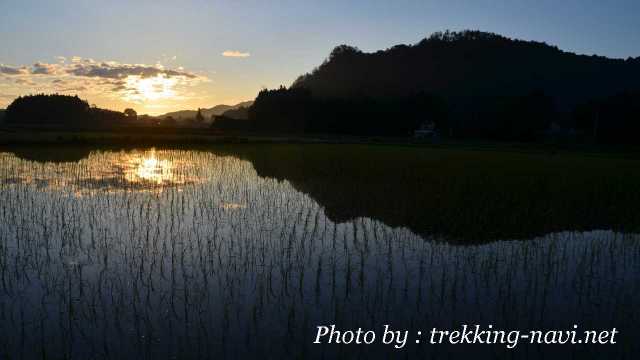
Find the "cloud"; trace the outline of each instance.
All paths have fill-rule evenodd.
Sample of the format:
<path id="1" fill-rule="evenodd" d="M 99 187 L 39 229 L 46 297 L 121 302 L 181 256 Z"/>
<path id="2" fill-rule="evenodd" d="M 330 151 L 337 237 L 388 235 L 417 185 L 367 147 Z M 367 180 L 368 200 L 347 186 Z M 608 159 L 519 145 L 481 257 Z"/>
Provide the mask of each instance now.
<path id="1" fill-rule="evenodd" d="M 56 73 L 59 67 L 59 64 L 50 64 L 38 62 L 33 65 L 31 69 L 31 73 L 34 74 L 47 75 L 51 75 Z"/>
<path id="2" fill-rule="evenodd" d="M 55 63 L 38 62 L 29 66 L 12 66 L 0 64 L 0 95 L 10 93 L 27 94 L 36 90 L 40 92 L 81 93 L 86 96 L 118 99 L 138 103 L 147 103 L 155 101 L 178 101 L 193 97 L 188 88 L 210 80 L 206 76 L 191 72 L 181 67 L 173 68 L 167 68 L 159 63 L 154 65 L 140 64 L 130 64 L 113 61 L 97 61 L 93 59 L 74 56 L 69 58 L 57 57 Z"/>
<path id="3" fill-rule="evenodd" d="M 242 52 L 235 50 L 227 50 L 222 53 L 222 56 L 226 57 L 245 58 L 249 57 L 250 55 L 250 53 L 246 52 Z"/>
<path id="4" fill-rule="evenodd" d="M 137 64 L 128 64 L 111 61 L 97 62 L 92 59 L 86 59 L 74 56 L 69 64 L 59 56 L 60 63 L 48 63 L 38 62 L 29 67 L 24 66 L 20 67 L 15 67 L 4 65 L 0 65 L 0 74 L 9 75 L 67 75 L 79 77 L 114 79 L 125 79 L 130 76 L 137 76 L 141 78 L 151 78 L 159 76 L 164 76 L 170 78 L 176 77 L 188 79 L 196 79 L 200 77 L 181 68 L 175 69 L 166 69 L 160 64 L 153 65 Z"/>
<path id="5" fill-rule="evenodd" d="M 199 77 L 192 73 L 182 70 L 165 69 L 160 65 L 153 65 L 155 66 L 136 64 L 122 64 L 115 62 L 109 62 L 95 63 L 78 61 L 67 68 L 67 73 L 75 76 L 92 77 L 112 79 L 124 79 L 130 76 L 138 76 L 142 78 L 152 78 L 161 75 L 168 77 L 181 77 L 191 79 Z"/>
<path id="6" fill-rule="evenodd" d="M 6 65 L 0 64 L 0 74 L 9 75 L 19 75 L 26 74 L 30 71 L 25 67 L 14 67 Z"/>

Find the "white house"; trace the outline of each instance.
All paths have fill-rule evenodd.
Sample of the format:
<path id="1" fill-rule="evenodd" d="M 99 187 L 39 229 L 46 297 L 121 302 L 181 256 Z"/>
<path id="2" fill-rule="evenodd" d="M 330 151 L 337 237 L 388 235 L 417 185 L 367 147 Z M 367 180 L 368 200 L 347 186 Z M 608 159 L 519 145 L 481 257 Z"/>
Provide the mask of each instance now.
<path id="1" fill-rule="evenodd" d="M 414 138 L 432 138 L 437 137 L 437 132 L 435 128 L 435 124 L 431 121 L 426 121 L 422 123 L 418 129 L 414 131 Z"/>

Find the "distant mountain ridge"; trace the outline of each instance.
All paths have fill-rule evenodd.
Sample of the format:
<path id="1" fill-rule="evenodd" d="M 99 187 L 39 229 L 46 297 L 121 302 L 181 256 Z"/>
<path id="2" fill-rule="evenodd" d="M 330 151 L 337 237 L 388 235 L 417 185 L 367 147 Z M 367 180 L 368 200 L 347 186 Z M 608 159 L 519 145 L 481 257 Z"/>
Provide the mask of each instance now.
<path id="1" fill-rule="evenodd" d="M 229 105 L 221 104 L 208 109 L 201 109 L 201 113 L 206 120 L 210 119 L 212 115 L 218 116 L 230 110 L 235 110 L 244 107 L 250 107 L 253 103 L 253 101 L 246 101 L 233 105 Z M 195 110 L 183 110 L 172 112 L 157 116 L 154 117 L 159 118 L 165 118 L 170 116 L 176 119 L 187 119 L 194 118 L 197 113 L 197 109 Z"/>

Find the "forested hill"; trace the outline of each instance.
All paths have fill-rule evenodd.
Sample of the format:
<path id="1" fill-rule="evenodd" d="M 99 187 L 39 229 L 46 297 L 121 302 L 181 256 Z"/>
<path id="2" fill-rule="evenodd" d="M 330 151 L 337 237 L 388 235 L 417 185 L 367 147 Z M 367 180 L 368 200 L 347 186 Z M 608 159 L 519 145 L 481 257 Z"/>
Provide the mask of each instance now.
<path id="1" fill-rule="evenodd" d="M 430 126 L 443 136 L 461 138 L 476 138 L 515 141 L 534 141 L 552 138 L 608 142 L 635 142 L 640 128 L 640 58 L 618 59 L 573 54 L 543 43 L 510 39 L 496 34 L 476 31 L 436 33 L 414 45 L 400 45 L 373 53 L 367 53 L 346 45 L 336 47 L 322 64 L 310 73 L 299 77 L 290 87 L 261 91 L 249 111 L 250 127 L 255 130 L 265 131 L 350 134 L 357 135 L 407 136 L 420 127 Z"/>
<path id="2" fill-rule="evenodd" d="M 640 88 L 640 58 L 613 59 L 597 56 L 575 55 L 544 43 L 511 39 L 495 34 L 476 31 L 436 33 L 414 45 L 400 45 L 372 53 L 366 53 L 347 45 L 338 46 L 331 53 L 327 60 L 310 73 L 299 77 L 291 88 L 307 88 L 315 97 L 339 97 L 343 98 L 364 97 L 387 98 L 425 92 L 449 97 L 526 95 L 534 91 L 541 91 L 555 99 L 557 105 L 563 108 L 570 107 L 586 99 L 611 95 L 624 90 Z"/>
<path id="3" fill-rule="evenodd" d="M 228 111 L 233 110 L 239 109 L 244 107 L 248 107 L 252 105 L 253 101 L 246 101 L 233 105 L 225 105 L 223 104 L 214 106 L 214 107 L 206 109 L 200 109 L 202 115 L 207 119 L 211 118 L 213 116 L 218 116 Z M 168 113 L 161 115 L 155 117 L 160 118 L 172 117 L 176 119 L 182 118 L 183 119 L 187 119 L 194 118 L 199 110 L 182 110 Z"/>

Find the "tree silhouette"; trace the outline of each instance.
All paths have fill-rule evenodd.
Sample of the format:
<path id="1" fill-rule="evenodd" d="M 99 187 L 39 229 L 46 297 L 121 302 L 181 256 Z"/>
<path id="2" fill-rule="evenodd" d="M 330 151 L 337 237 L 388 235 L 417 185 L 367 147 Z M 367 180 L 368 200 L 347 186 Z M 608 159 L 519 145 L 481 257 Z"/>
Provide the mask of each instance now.
<path id="1" fill-rule="evenodd" d="M 42 94 L 38 95 L 19 97 L 12 102 L 6 109 L 6 122 L 10 124 L 41 124 L 45 125 L 62 124 L 80 124 L 89 120 L 89 114 L 90 108 L 88 103 L 77 96 L 68 96 L 55 94 L 51 95 L 46 95 Z"/>
<path id="2" fill-rule="evenodd" d="M 89 106 L 88 102 L 76 96 L 53 94 L 49 95 L 42 94 L 17 97 L 6 109 L 6 123 L 15 126 L 47 126 L 73 128 L 102 128 L 123 125 L 127 124 L 127 118 L 124 113 Z"/>
<path id="3" fill-rule="evenodd" d="M 195 121 L 197 124 L 201 124 L 204 123 L 204 117 L 201 112 L 201 110 L 199 107 L 197 113 L 195 117 Z"/>
<path id="4" fill-rule="evenodd" d="M 130 108 L 128 108 L 124 110 L 124 114 L 130 119 L 135 120 L 137 119 L 137 113 L 134 109 Z"/>
<path id="5" fill-rule="evenodd" d="M 611 96 L 590 101 L 576 108 L 573 113 L 573 118 L 575 122 L 575 126 L 589 136 L 595 141 L 602 143 L 638 143 L 637 137 L 640 130 L 640 91 L 627 91 Z"/>

